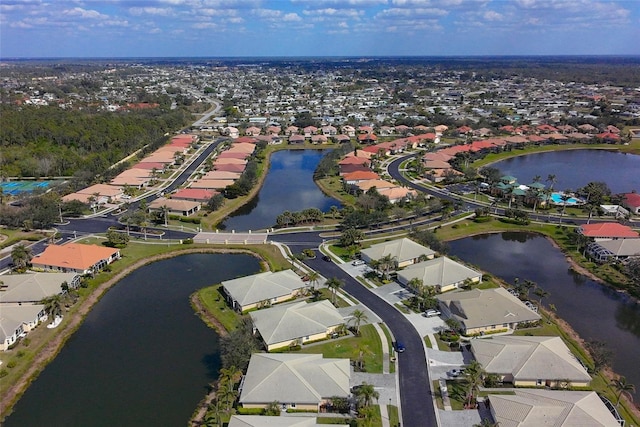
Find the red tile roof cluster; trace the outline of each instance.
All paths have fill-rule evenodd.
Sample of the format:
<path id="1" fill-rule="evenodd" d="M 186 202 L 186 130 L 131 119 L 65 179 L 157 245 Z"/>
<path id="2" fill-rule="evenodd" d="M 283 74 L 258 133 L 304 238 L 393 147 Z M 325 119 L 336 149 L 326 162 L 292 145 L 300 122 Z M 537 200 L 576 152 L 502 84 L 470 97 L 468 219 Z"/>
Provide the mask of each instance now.
<path id="1" fill-rule="evenodd" d="M 629 227 L 615 222 L 609 223 L 601 223 L 585 224 L 579 227 L 579 231 L 584 235 L 588 237 L 599 238 L 636 238 L 640 237 L 638 233 Z"/>

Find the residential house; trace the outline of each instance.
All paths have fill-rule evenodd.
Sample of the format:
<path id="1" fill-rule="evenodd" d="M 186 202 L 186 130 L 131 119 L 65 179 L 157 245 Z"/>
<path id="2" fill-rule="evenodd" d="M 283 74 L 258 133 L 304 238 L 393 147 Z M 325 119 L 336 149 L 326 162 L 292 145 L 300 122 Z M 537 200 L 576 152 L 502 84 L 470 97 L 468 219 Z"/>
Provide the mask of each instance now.
<path id="1" fill-rule="evenodd" d="M 413 189 L 402 187 L 394 186 L 396 187 L 384 188 L 377 191 L 382 196 L 387 197 L 392 204 L 396 203 L 402 200 L 406 200 L 417 196 L 417 191 Z"/>
<path id="2" fill-rule="evenodd" d="M 389 188 L 393 188 L 397 187 L 397 185 L 388 181 L 380 179 L 373 179 L 369 180 L 362 180 L 355 184 L 361 191 L 365 192 L 374 187 L 379 191 L 383 189 Z"/>
<path id="3" fill-rule="evenodd" d="M 180 189 L 170 196 L 175 200 L 183 200 L 196 202 L 201 203 L 206 203 L 215 195 L 220 193 L 214 190 L 191 188 L 184 188 Z"/>
<path id="4" fill-rule="evenodd" d="M 604 223 L 582 224 L 577 230 L 577 232 L 596 241 L 605 240 L 626 239 L 630 238 L 635 239 L 640 237 L 640 234 L 632 229 L 631 227 L 614 222 L 608 222 Z"/>
<path id="5" fill-rule="evenodd" d="M 640 215 L 640 194 L 636 193 L 627 193 L 623 195 L 622 205 L 626 207 L 631 212 L 637 215 Z"/>
<path id="6" fill-rule="evenodd" d="M 303 294 L 307 287 L 305 283 L 296 273 L 291 270 L 284 270 L 277 272 L 265 272 L 222 282 L 222 286 L 229 302 L 233 309 L 242 312 L 257 308 L 265 307 L 293 299 Z"/>
<path id="7" fill-rule="evenodd" d="M 399 269 L 419 262 L 422 258 L 431 259 L 435 256 L 435 252 L 429 248 L 419 244 L 407 238 L 403 238 L 395 240 L 376 244 L 361 251 L 362 259 L 368 263 L 375 260 L 378 260 L 386 256 L 390 256 L 396 260 Z"/>
<path id="8" fill-rule="evenodd" d="M 539 321 L 541 317 L 529 308 L 521 301 L 503 288 L 487 289 L 486 290 L 476 289 L 468 291 L 445 294 L 437 296 L 443 315 L 448 318 L 453 318 L 460 322 L 462 330 L 465 335 L 471 335 L 498 332 L 513 332 L 520 324 Z"/>
<path id="9" fill-rule="evenodd" d="M 305 138 L 303 135 L 299 135 L 295 134 L 296 135 L 291 135 L 289 138 L 289 144 L 302 144 L 305 142 Z"/>
<path id="10" fill-rule="evenodd" d="M 244 408 L 265 408 L 274 401 L 279 402 L 283 409 L 317 411 L 333 397 L 347 398 L 350 393 L 350 359 L 325 358 L 320 354 L 304 354 L 282 353 L 274 354 L 254 353 L 251 357 L 246 374 L 241 386 L 239 401 Z"/>
<path id="11" fill-rule="evenodd" d="M 161 212 L 165 207 L 168 208 L 170 214 L 189 216 L 197 212 L 201 207 L 201 203 L 187 200 L 169 199 L 161 197 L 151 202 L 148 207 L 149 212 Z"/>
<path id="12" fill-rule="evenodd" d="M 301 345 L 308 342 L 324 339 L 344 324 L 344 319 L 333 305 L 327 300 L 324 300 L 312 303 L 300 302 L 295 303 L 278 305 L 267 309 L 256 311 L 250 313 L 254 326 L 259 333 L 268 351 L 295 345 Z"/>
<path id="13" fill-rule="evenodd" d="M 479 339 L 471 340 L 471 350 L 475 358 L 483 367 L 487 373 L 499 375 L 501 382 L 511 383 L 515 386 L 532 387 L 587 387 L 591 381 L 591 377 L 584 366 L 578 361 L 560 337 L 554 336 L 497 336 L 490 339 Z"/>
<path id="14" fill-rule="evenodd" d="M 520 389 L 511 394 L 488 394 L 489 406 L 493 419 L 501 426 L 524 427 L 555 426 L 579 426 L 620 427 L 620 424 L 611 413 L 595 391 L 562 391 L 540 390 L 524 390 Z"/>
<path id="15" fill-rule="evenodd" d="M 626 239 L 606 240 L 600 240 L 590 243 L 587 247 L 587 252 L 590 256 L 592 258 L 598 262 L 609 262 L 615 260 L 623 260 L 640 257 L 640 238 L 624 238 Z"/>
<path id="16" fill-rule="evenodd" d="M 285 417 L 276 417 L 256 415 L 232 415 L 228 424 L 228 427 L 326 427 L 326 424 L 319 424 L 317 418 L 306 416 L 296 416 L 289 414 Z M 338 426 L 347 426 L 347 424 L 338 424 Z"/>
<path id="17" fill-rule="evenodd" d="M 41 254 L 34 257 L 31 262 L 33 268 L 51 271 L 74 272 L 82 275 L 95 273 L 120 258 L 120 250 L 116 248 L 112 248 L 95 245 L 91 245 L 76 243 L 68 243 L 64 245 L 49 245 Z"/>
<path id="18" fill-rule="evenodd" d="M 438 293 L 456 289 L 467 283 L 479 283 L 482 279 L 482 273 L 465 266 L 447 257 L 443 256 L 414 264 L 398 272 L 398 281 L 405 286 L 413 279 L 420 279 L 424 285 L 434 287 Z"/>
<path id="19" fill-rule="evenodd" d="M 0 308 L 0 351 L 6 351 L 18 341 L 18 339 L 35 328 L 40 322 L 46 320 L 45 306 L 40 304 L 3 304 Z"/>
<path id="20" fill-rule="evenodd" d="M 342 178 L 346 184 L 350 184 L 353 185 L 363 181 L 376 180 L 381 178 L 376 172 L 370 171 L 358 171 L 350 173 L 344 174 Z"/>
<path id="21" fill-rule="evenodd" d="M 2 286 L 0 289 L 0 304 L 10 303 L 37 303 L 46 298 L 59 294 L 63 292 L 62 285 L 65 281 L 70 288 L 77 288 L 80 283 L 80 276 L 75 273 L 45 273 L 40 272 L 34 273 L 2 275 Z"/>

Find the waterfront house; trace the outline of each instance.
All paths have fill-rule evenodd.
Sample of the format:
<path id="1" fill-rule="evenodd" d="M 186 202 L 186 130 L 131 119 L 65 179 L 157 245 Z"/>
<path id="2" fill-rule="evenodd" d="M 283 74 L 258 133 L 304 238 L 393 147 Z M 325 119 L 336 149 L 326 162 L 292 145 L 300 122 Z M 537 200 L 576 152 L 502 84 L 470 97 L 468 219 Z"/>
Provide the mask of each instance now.
<path id="1" fill-rule="evenodd" d="M 479 339 L 471 340 L 471 350 L 475 358 L 488 374 L 497 374 L 502 382 L 511 383 L 515 386 L 532 387 L 587 387 L 591 381 L 591 377 L 584 366 L 578 361 L 560 337 L 546 336 L 497 336 L 490 339 Z"/>
<path id="2" fill-rule="evenodd" d="M 66 282 L 69 288 L 77 288 L 80 283 L 80 276 L 75 273 L 45 273 L 39 272 L 34 273 L 3 275 L 1 281 L 3 282 L 0 294 L 0 304 L 23 303 L 36 303 L 41 301 L 46 298 L 62 293 L 62 284 Z"/>
<path id="3" fill-rule="evenodd" d="M 116 248 L 111 248 L 95 245 L 91 245 L 76 243 L 69 243 L 64 245 L 49 245 L 41 254 L 34 257 L 31 262 L 33 267 L 50 271 L 75 272 L 82 275 L 95 273 L 120 258 L 120 250 Z"/>
<path id="4" fill-rule="evenodd" d="M 267 309 L 256 311 L 250 313 L 255 329 L 260 335 L 268 351 L 302 344 L 327 338 L 344 323 L 344 319 L 333 305 L 327 300 L 323 300 L 314 303 L 300 302 L 278 305 Z"/>
<path id="5" fill-rule="evenodd" d="M 251 357 L 241 388 L 239 401 L 243 408 L 265 408 L 274 401 L 278 402 L 282 408 L 303 411 L 320 411 L 320 407 L 326 404 L 334 397 L 348 398 L 350 391 L 350 359 L 325 358 L 320 354 L 302 354 L 280 353 L 274 354 L 254 353 Z"/>
<path id="6" fill-rule="evenodd" d="M 296 416 L 289 414 L 285 417 L 278 417 L 255 415 L 232 415 L 227 427 L 326 427 L 326 424 L 319 424 L 317 418 L 306 416 Z M 347 426 L 347 424 L 337 424 L 337 426 Z"/>
<path id="7" fill-rule="evenodd" d="M 171 195 L 171 198 L 175 200 L 183 200 L 204 203 L 208 202 L 214 195 L 219 194 L 217 191 L 213 190 L 192 188 L 184 188 L 179 190 L 175 193 Z"/>
<path id="8" fill-rule="evenodd" d="M 303 294 L 307 286 L 297 274 L 291 270 L 284 270 L 277 272 L 265 272 L 222 282 L 223 289 L 232 308 L 238 311 L 243 312 L 256 308 L 267 307 L 279 303 L 293 299 Z"/>
<path id="9" fill-rule="evenodd" d="M 488 403 L 493 419 L 501 426 L 525 427 L 552 426 L 580 426 L 621 427 L 619 423 L 596 393 L 592 391 L 562 391 L 540 390 L 527 390 L 519 389 L 510 394 L 488 394 Z"/>
<path id="10" fill-rule="evenodd" d="M 600 240 L 590 243 L 587 247 L 587 254 L 597 262 L 609 262 L 615 260 L 625 260 L 629 258 L 636 258 L 640 257 L 640 238 L 624 238 L 626 239 L 606 240 Z"/>
<path id="11" fill-rule="evenodd" d="M 435 256 L 435 252 L 429 248 L 419 244 L 408 238 L 400 239 L 379 243 L 361 251 L 362 259 L 369 264 L 372 261 L 381 259 L 389 255 L 396 260 L 399 269 L 418 262 L 422 258 L 431 259 Z"/>
<path id="12" fill-rule="evenodd" d="M 577 232 L 596 241 L 603 240 L 625 239 L 630 238 L 634 239 L 640 237 L 639 233 L 633 230 L 631 227 L 614 222 L 608 222 L 606 223 L 602 223 L 582 224 L 577 230 Z"/>
<path id="13" fill-rule="evenodd" d="M 40 304 L 3 304 L 0 308 L 0 351 L 6 351 L 27 333 L 34 329 L 40 322 L 46 320 L 46 315 L 45 306 Z"/>
<path id="14" fill-rule="evenodd" d="M 445 294 L 437 296 L 442 313 L 447 318 L 452 318 L 460 321 L 462 332 L 466 335 L 470 335 L 500 332 L 513 332 L 521 323 L 538 322 L 542 318 L 516 297 L 503 288 L 485 289 L 487 290 L 475 289 L 468 291 Z"/>
<path id="15" fill-rule="evenodd" d="M 424 285 L 434 287 L 438 293 L 456 289 L 468 282 L 473 283 L 479 283 L 482 279 L 482 273 L 465 266 L 444 256 L 414 264 L 398 272 L 398 281 L 405 286 L 413 279 L 420 279 Z"/>
<path id="16" fill-rule="evenodd" d="M 636 193 L 627 193 L 623 195 L 622 205 L 626 207 L 631 212 L 635 214 L 640 214 L 640 194 Z"/>

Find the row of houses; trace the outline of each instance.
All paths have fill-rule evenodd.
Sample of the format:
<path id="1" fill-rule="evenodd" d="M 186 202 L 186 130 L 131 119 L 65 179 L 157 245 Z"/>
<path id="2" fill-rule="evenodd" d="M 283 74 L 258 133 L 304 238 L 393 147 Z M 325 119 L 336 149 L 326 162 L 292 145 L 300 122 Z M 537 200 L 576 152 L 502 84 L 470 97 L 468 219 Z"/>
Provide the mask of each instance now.
<path id="1" fill-rule="evenodd" d="M 198 139 L 197 135 L 182 134 L 173 137 L 168 144 L 161 147 L 130 168 L 122 172 L 106 184 L 95 184 L 64 196 L 62 201 L 79 201 L 94 207 L 110 204 L 117 204 L 130 198 L 129 189 L 143 189 L 151 185 L 155 179 L 173 165 L 180 162 L 180 158 L 186 155 L 192 144 L 196 143 Z"/>
<path id="2" fill-rule="evenodd" d="M 31 261 L 33 272 L 21 274 L 0 275 L 0 350 L 5 351 L 16 343 L 18 339 L 36 327 L 42 322 L 47 320 L 46 308 L 40 301 L 50 297 L 64 292 L 63 283 L 69 288 L 74 289 L 79 287 L 81 275 L 94 274 L 121 257 L 119 249 L 75 243 L 69 243 L 65 245 L 48 245 L 40 255 L 34 257 Z"/>
<path id="3" fill-rule="evenodd" d="M 391 203 L 395 203 L 400 200 L 418 195 L 415 190 L 403 187 L 383 179 L 375 172 L 371 169 L 373 153 L 362 150 L 358 150 L 355 152 L 351 152 L 339 162 L 340 174 L 342 178 L 344 186 L 349 190 L 354 189 L 365 192 L 374 187 L 379 194 L 388 197 Z"/>

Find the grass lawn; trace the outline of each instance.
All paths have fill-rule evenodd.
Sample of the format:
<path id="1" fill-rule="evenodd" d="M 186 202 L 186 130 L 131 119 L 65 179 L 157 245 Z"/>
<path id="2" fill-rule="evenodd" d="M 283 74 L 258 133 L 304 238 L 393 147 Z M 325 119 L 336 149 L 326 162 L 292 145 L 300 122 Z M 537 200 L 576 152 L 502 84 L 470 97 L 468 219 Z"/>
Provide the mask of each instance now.
<path id="1" fill-rule="evenodd" d="M 428 336 L 424 336 L 423 339 L 427 348 L 433 348 L 432 345 L 431 341 L 429 336 L 427 335 Z"/>
<path id="2" fill-rule="evenodd" d="M 325 358 L 347 358 L 353 361 L 358 360 L 361 350 L 363 354 L 366 372 L 373 373 L 382 373 L 382 356 L 380 336 L 372 325 L 365 325 L 360 328 L 360 337 L 352 337 L 326 341 L 321 343 L 308 346 L 304 346 L 300 352 L 308 354 L 317 353 L 323 354 Z"/>
<path id="3" fill-rule="evenodd" d="M 240 322 L 241 315 L 236 312 L 229 307 L 222 293 L 222 285 L 216 285 L 200 289 L 196 293 L 198 297 L 208 312 L 220 322 L 228 332 L 236 329 Z"/>
<path id="4" fill-rule="evenodd" d="M 467 381 L 463 380 L 451 380 L 446 382 L 452 410 L 463 410 L 466 402 L 467 390 Z"/>
<path id="5" fill-rule="evenodd" d="M 394 354 L 393 344 L 393 340 L 389 331 L 385 323 L 380 323 L 379 325 L 380 327 L 383 331 L 385 335 L 387 341 L 387 345 L 389 354 L 390 355 Z M 389 367 L 390 373 L 395 373 L 395 362 L 390 362 Z"/>
<path id="6" fill-rule="evenodd" d="M 434 380 L 436 381 L 432 381 L 432 389 L 434 392 L 436 396 L 436 402 L 437 408 L 442 410 L 445 408 L 444 407 L 441 390 L 440 389 L 440 384 L 438 380 Z"/>
<path id="7" fill-rule="evenodd" d="M 48 237 L 52 233 L 48 233 L 37 232 L 33 231 L 27 232 L 21 230 L 11 229 L 6 229 L 4 228 L 0 230 L 0 249 L 5 248 L 18 242 L 27 240 L 30 241 L 37 241 L 43 238 Z"/>
<path id="8" fill-rule="evenodd" d="M 400 423 L 398 411 L 398 407 L 394 405 L 387 405 L 387 409 L 389 417 L 389 422 L 391 426 L 396 426 L 400 425 Z"/>

